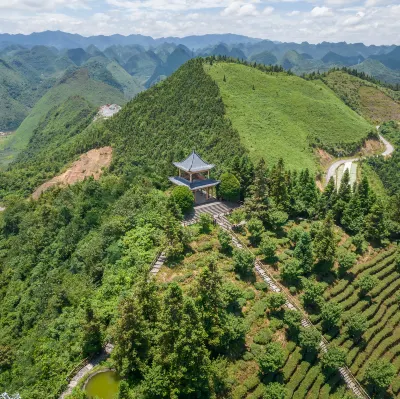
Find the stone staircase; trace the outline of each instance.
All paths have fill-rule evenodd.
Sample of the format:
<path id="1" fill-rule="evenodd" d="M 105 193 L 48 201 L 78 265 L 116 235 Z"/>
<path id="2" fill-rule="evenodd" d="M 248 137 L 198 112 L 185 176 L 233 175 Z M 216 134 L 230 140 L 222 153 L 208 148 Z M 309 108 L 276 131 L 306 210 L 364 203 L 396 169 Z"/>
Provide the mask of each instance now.
<path id="1" fill-rule="evenodd" d="M 270 290 L 277 293 L 282 292 L 287 298 L 285 305 L 288 308 L 295 311 L 300 311 L 304 317 L 301 321 L 301 325 L 305 328 L 315 328 L 309 319 L 305 317 L 304 313 L 289 294 L 285 290 L 281 288 L 279 283 L 265 270 L 267 268 L 257 258 L 255 261 L 254 267 L 257 272 L 267 284 Z M 370 399 L 369 396 L 347 367 L 342 367 L 338 369 L 341 376 L 350 390 L 355 394 L 357 398 L 366 399 Z M 232 238 L 232 242 L 235 247 L 243 249 L 249 249 L 243 245 L 240 240 L 232 230 L 232 226 L 228 219 L 222 215 L 216 217 L 216 221 L 220 227 L 229 232 Z M 320 343 L 320 348 L 323 353 L 327 352 L 328 346 L 328 342 L 323 338 Z"/>
<path id="2" fill-rule="evenodd" d="M 234 209 L 238 207 L 238 204 L 231 203 L 218 201 L 215 201 L 201 205 L 195 206 L 192 212 L 187 215 L 183 223 L 184 225 L 188 225 L 196 223 L 199 219 L 200 215 L 204 213 L 208 214 L 215 218 L 224 215 L 228 214 Z"/>

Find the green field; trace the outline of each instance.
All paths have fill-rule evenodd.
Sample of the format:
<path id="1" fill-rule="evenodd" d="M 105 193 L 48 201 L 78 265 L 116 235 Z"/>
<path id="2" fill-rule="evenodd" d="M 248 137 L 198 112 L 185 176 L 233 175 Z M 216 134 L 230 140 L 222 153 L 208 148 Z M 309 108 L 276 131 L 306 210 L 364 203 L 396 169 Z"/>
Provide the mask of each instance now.
<path id="1" fill-rule="evenodd" d="M 0 167 L 3 167 L 10 163 L 20 151 L 26 147 L 33 132 L 40 122 L 54 106 L 58 106 L 72 96 L 82 96 L 92 104 L 97 106 L 108 103 L 116 103 L 121 105 L 126 102 L 123 93 L 115 88 L 98 81 L 89 78 L 86 70 L 79 70 L 63 80 L 57 85 L 48 91 L 36 104 L 14 134 L 0 142 Z"/>
<path id="2" fill-rule="evenodd" d="M 248 149 L 253 160 L 264 158 L 269 165 L 275 164 L 282 157 L 289 168 L 298 170 L 308 168 L 315 172 L 317 168 L 316 160 L 310 144 L 314 143 L 338 153 L 353 150 L 359 145 L 372 129 L 371 125 L 344 104 L 320 81 L 307 81 L 295 76 L 289 76 L 283 73 L 268 74 L 247 66 L 230 63 L 215 63 L 211 66 L 205 65 L 206 70 L 218 85 L 226 108 L 227 117 L 232 121 L 233 127 L 238 130 L 243 143 Z M 226 82 L 222 81 L 225 74 Z"/>

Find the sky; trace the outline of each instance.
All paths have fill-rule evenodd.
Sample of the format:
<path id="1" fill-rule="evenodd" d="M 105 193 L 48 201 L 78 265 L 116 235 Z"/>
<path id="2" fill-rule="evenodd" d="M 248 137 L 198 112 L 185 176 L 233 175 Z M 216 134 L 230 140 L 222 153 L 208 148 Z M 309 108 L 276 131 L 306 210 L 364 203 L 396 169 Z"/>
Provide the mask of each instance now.
<path id="1" fill-rule="evenodd" d="M 48 30 L 57 30 L 89 36 L 101 34 L 108 35 L 116 33 L 123 34 L 141 34 L 155 37 L 199 35 L 213 33 L 232 33 L 270 40 L 317 43 L 324 41 L 336 42 L 345 41 L 349 43 L 362 42 L 366 44 L 400 44 L 400 0 L 279 0 L 205 0 L 201 1 L 191 0 L 0 0 L 0 33 L 22 33 L 26 34 Z"/>

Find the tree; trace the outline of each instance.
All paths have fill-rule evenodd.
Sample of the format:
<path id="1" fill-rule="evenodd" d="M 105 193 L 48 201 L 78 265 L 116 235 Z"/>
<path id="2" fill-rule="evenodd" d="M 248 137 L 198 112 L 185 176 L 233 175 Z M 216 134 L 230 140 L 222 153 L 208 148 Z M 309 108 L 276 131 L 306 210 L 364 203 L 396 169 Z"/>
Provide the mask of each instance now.
<path id="1" fill-rule="evenodd" d="M 365 229 L 367 238 L 374 241 L 380 242 L 388 236 L 387 221 L 386 214 L 383 205 L 381 201 L 377 201 L 371 208 L 370 213 L 366 216 L 365 221 Z"/>
<path id="2" fill-rule="evenodd" d="M 321 340 L 321 333 L 316 329 L 312 327 L 308 327 L 308 328 L 301 327 L 300 329 L 299 338 L 299 342 L 301 347 L 307 352 L 314 352 L 318 351 Z"/>
<path id="3" fill-rule="evenodd" d="M 250 242 L 251 242 L 253 246 L 258 246 L 261 241 L 264 232 L 264 228 L 263 224 L 261 220 L 256 218 L 251 218 L 248 222 L 247 224 L 247 228 L 250 234 Z"/>
<path id="4" fill-rule="evenodd" d="M 392 382 L 394 377 L 396 374 L 396 370 L 393 364 L 391 364 L 388 360 L 384 359 L 375 359 L 369 363 L 366 369 L 365 376 L 366 381 L 371 387 L 375 391 L 380 391 L 385 390 L 389 387 Z"/>
<path id="5" fill-rule="evenodd" d="M 284 162 L 282 158 L 277 161 L 279 162 L 272 168 L 269 178 L 269 189 L 271 197 L 273 198 L 276 205 L 280 208 L 284 210 L 287 208 L 289 199 L 287 187 L 287 183 L 285 177 L 285 173 Z"/>
<path id="6" fill-rule="evenodd" d="M 258 358 L 258 362 L 261 369 L 263 373 L 273 373 L 279 370 L 283 366 L 285 358 L 284 352 L 282 347 L 278 342 L 274 342 L 266 345 L 265 350 Z"/>
<path id="7" fill-rule="evenodd" d="M 280 309 L 286 302 L 286 298 L 284 294 L 272 292 L 267 295 L 268 306 L 271 311 L 276 311 Z"/>
<path id="8" fill-rule="evenodd" d="M 271 259 L 275 257 L 275 255 L 277 247 L 276 240 L 266 234 L 263 234 L 262 239 L 259 250 L 261 254 L 263 254 L 266 259 Z"/>
<path id="9" fill-rule="evenodd" d="M 302 316 L 300 312 L 295 310 L 287 309 L 285 309 L 284 318 L 284 322 L 288 328 L 288 331 L 290 335 L 295 335 L 299 331 L 301 324 Z"/>
<path id="10" fill-rule="evenodd" d="M 336 370 L 341 367 L 344 367 L 346 364 L 346 352 L 342 349 L 336 346 L 330 345 L 327 350 L 322 356 L 321 361 L 324 368 L 331 370 Z"/>
<path id="11" fill-rule="evenodd" d="M 243 276 L 245 276 L 252 273 L 254 265 L 254 256 L 249 251 L 242 249 L 235 248 L 233 252 L 233 256 L 234 268 L 236 272 Z"/>
<path id="12" fill-rule="evenodd" d="M 334 208 L 337 201 L 337 191 L 335 185 L 335 183 L 333 177 L 331 177 L 321 196 L 319 206 L 319 213 L 323 216 L 325 216 L 329 211 L 333 211 Z"/>
<path id="13" fill-rule="evenodd" d="M 321 312 L 321 316 L 322 320 L 327 328 L 330 328 L 338 326 L 341 316 L 342 312 L 342 308 L 339 304 L 332 302 L 328 302 L 322 306 Z"/>
<path id="14" fill-rule="evenodd" d="M 94 313 L 92 307 L 88 304 L 86 304 L 85 312 L 86 314 L 85 323 L 83 327 L 83 344 L 83 352 L 85 356 L 89 356 L 100 352 L 102 346 L 101 327 L 99 321 L 95 318 Z"/>
<path id="15" fill-rule="evenodd" d="M 263 399 L 284 399 L 286 398 L 287 390 L 284 385 L 283 385 L 278 382 L 267 383 L 263 396 Z"/>
<path id="16" fill-rule="evenodd" d="M 337 252 L 337 259 L 339 267 L 339 271 L 341 275 L 343 275 L 352 267 L 353 267 L 356 261 L 356 256 L 354 253 L 347 250 L 342 247 L 341 246 Z"/>
<path id="17" fill-rule="evenodd" d="M 178 206 L 182 213 L 186 213 L 188 211 L 193 207 L 194 203 L 194 199 L 193 194 L 189 188 L 185 186 L 175 186 L 171 193 L 171 196 L 173 200 Z"/>
<path id="18" fill-rule="evenodd" d="M 356 248 L 356 252 L 360 254 L 364 253 L 366 251 L 368 243 L 365 241 L 364 235 L 361 233 L 357 233 L 356 235 L 352 237 L 352 242 L 353 244 Z"/>
<path id="19" fill-rule="evenodd" d="M 213 221 L 212 216 L 207 213 L 201 213 L 199 219 L 199 223 L 201 232 L 206 234 L 210 232 L 211 230 Z"/>
<path id="20" fill-rule="evenodd" d="M 341 219 L 341 223 L 346 230 L 353 234 L 355 234 L 363 230 L 364 226 L 364 211 L 361 206 L 360 198 L 357 192 L 354 193 L 349 202 L 345 207 Z"/>
<path id="21" fill-rule="evenodd" d="M 231 173 L 226 172 L 221 175 L 220 179 L 220 183 L 218 187 L 218 192 L 222 198 L 228 201 L 238 201 L 240 197 L 240 183 L 238 179 Z"/>
<path id="22" fill-rule="evenodd" d="M 219 243 L 221 247 L 221 251 L 224 253 L 231 253 L 232 249 L 232 239 L 229 233 L 226 231 L 222 229 L 220 229 L 220 230 L 218 233 L 218 237 Z"/>
<path id="23" fill-rule="evenodd" d="M 304 292 L 302 298 L 305 305 L 308 306 L 314 307 L 318 305 L 323 301 L 323 297 L 322 296 L 325 289 L 325 288 L 324 284 L 313 281 L 307 280 L 308 279 L 304 279 L 302 280 L 304 287 Z"/>
<path id="24" fill-rule="evenodd" d="M 296 284 L 299 282 L 300 278 L 304 273 L 304 271 L 299 260 L 295 258 L 290 258 L 292 259 L 287 260 L 282 267 L 280 272 L 281 276 L 284 280 L 290 284 Z"/>
<path id="25" fill-rule="evenodd" d="M 354 338 L 358 338 L 366 331 L 368 327 L 368 323 L 367 319 L 362 313 L 352 312 L 348 317 L 346 321 L 346 325 L 348 330 L 349 335 Z"/>
<path id="26" fill-rule="evenodd" d="M 332 264 L 335 256 L 336 248 L 335 236 L 333 227 L 334 227 L 332 214 L 329 212 L 326 217 L 321 227 L 317 233 L 314 240 L 314 248 L 316 257 L 319 262 L 324 262 Z"/>
<path id="27" fill-rule="evenodd" d="M 377 284 L 378 283 L 378 279 L 376 277 L 369 274 L 363 275 L 365 276 L 360 277 L 357 283 L 357 284 L 360 289 L 360 293 L 362 296 L 366 296 Z"/>
<path id="28" fill-rule="evenodd" d="M 121 380 L 119 385 L 119 389 L 117 399 L 131 399 L 131 396 L 129 390 L 129 385 L 127 381 L 125 380 Z"/>
<path id="29" fill-rule="evenodd" d="M 293 254 L 293 256 L 299 260 L 303 272 L 307 274 L 311 272 L 313 265 L 313 252 L 312 241 L 311 236 L 309 232 L 305 232 L 303 231 L 300 235 L 296 244 Z"/>
<path id="30" fill-rule="evenodd" d="M 338 199 L 342 201 L 346 204 L 349 203 L 350 199 L 351 199 L 351 195 L 350 176 L 349 169 L 346 169 L 343 174 L 339 188 L 338 193 Z"/>

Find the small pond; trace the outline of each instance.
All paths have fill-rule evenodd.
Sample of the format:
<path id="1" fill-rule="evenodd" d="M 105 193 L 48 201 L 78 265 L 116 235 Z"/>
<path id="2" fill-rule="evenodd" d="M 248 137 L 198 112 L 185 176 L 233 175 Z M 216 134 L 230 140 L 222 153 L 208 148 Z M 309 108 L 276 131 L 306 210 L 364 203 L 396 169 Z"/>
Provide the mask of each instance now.
<path id="1" fill-rule="evenodd" d="M 99 372 L 89 379 L 85 385 L 85 391 L 89 398 L 93 398 L 97 397 L 100 399 L 114 399 L 118 391 L 120 379 L 118 375 L 115 371 L 110 370 L 102 372 Z"/>

